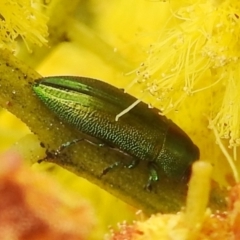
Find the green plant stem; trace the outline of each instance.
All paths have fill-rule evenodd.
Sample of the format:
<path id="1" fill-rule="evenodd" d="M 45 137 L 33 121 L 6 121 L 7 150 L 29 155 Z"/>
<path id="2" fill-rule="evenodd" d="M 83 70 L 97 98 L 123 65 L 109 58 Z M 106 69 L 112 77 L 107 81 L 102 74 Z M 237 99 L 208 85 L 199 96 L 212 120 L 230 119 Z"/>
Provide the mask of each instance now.
<path id="1" fill-rule="evenodd" d="M 187 185 L 181 182 L 173 182 L 161 175 L 159 182 L 153 186 L 153 191 L 147 191 L 142 187 L 146 184 L 148 177 L 148 170 L 146 165 L 144 164 L 133 169 L 118 168 L 110 172 L 101 178 L 99 176 L 105 168 L 117 161 L 125 162 L 130 160 L 128 156 L 108 147 L 101 147 L 90 143 L 85 140 L 66 149 L 61 154 L 54 158 L 47 158 L 46 161 L 53 162 L 67 169 L 97 185 L 121 199 L 136 207 L 141 209 L 146 213 L 153 213 L 157 212 L 168 213 L 178 212 L 185 204 L 187 189 Z M 16 58 L 8 50 L 1 50 L 0 56 L 0 105 L 18 117 L 29 126 L 33 133 L 35 133 L 48 150 L 55 150 L 62 144 L 77 138 L 81 135 L 76 130 L 71 127 L 60 122 L 58 118 L 50 111 L 45 106 L 34 94 L 32 90 L 32 82 L 36 79 L 42 77 L 36 72 L 27 66 Z M 221 191 L 214 195 L 211 205 L 220 210 L 222 204 L 224 205 L 224 198 Z"/>

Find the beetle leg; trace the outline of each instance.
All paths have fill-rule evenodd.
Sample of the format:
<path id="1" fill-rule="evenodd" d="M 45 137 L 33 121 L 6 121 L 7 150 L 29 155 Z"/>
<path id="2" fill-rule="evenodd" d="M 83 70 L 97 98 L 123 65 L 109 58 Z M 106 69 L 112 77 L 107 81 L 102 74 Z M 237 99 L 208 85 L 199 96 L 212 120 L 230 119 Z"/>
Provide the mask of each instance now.
<path id="1" fill-rule="evenodd" d="M 44 157 L 44 158 L 37 161 L 39 163 L 43 162 L 45 159 L 50 158 L 54 158 L 61 154 L 64 150 L 65 149 L 72 145 L 77 143 L 81 141 L 86 141 L 94 145 L 101 147 L 105 146 L 107 144 L 101 143 L 95 143 L 87 139 L 83 138 L 78 138 L 80 139 L 75 139 L 71 141 L 69 141 L 60 145 L 60 147 L 56 150 L 52 151 L 46 150 L 46 157 Z"/>
<path id="2" fill-rule="evenodd" d="M 138 165 L 140 160 L 135 158 L 130 162 L 132 163 L 124 165 L 124 167 L 130 169 L 134 168 Z"/>
<path id="3" fill-rule="evenodd" d="M 152 189 L 152 184 L 158 181 L 159 179 L 158 173 L 157 172 L 157 168 L 156 164 L 155 164 L 152 162 L 151 161 L 148 165 L 149 172 L 149 176 L 147 184 L 145 185 L 145 189 L 149 191 L 153 190 Z"/>
<path id="4" fill-rule="evenodd" d="M 116 162 L 112 164 L 104 169 L 99 177 L 101 178 L 101 177 L 105 175 L 111 170 L 117 167 L 121 164 L 123 163 L 119 161 L 117 162 Z"/>
<path id="5" fill-rule="evenodd" d="M 139 164 L 139 160 L 137 159 L 133 159 L 130 164 L 128 164 L 123 165 L 123 164 L 123 162 L 119 161 L 112 164 L 103 170 L 100 176 L 100 178 L 105 175 L 111 170 L 117 167 L 119 167 L 120 164 L 121 166 L 122 164 L 124 168 L 126 168 L 131 169 L 135 167 Z"/>
<path id="6" fill-rule="evenodd" d="M 61 153 L 63 150 L 72 145 L 77 143 L 78 142 L 85 140 L 82 138 L 80 139 L 75 139 L 71 141 L 61 144 L 61 145 L 56 151 L 57 155 Z"/>
<path id="7" fill-rule="evenodd" d="M 101 147 L 105 146 L 107 144 L 105 144 L 101 142 L 102 143 L 97 143 L 93 142 L 90 140 L 83 138 L 78 138 L 80 139 L 75 139 L 71 141 L 64 143 L 56 150 L 56 155 L 60 154 L 62 151 L 72 145 L 77 143 L 81 141 L 85 141 L 96 146 Z"/>

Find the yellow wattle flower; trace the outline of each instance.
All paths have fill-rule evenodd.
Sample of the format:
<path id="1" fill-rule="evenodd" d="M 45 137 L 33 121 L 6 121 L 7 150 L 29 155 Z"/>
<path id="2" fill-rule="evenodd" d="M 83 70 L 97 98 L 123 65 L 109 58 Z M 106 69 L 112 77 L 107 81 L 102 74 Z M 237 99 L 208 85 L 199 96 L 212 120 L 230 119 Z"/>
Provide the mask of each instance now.
<path id="1" fill-rule="evenodd" d="M 16 47 L 16 41 L 18 36 L 22 36 L 21 37 L 28 48 L 28 43 L 33 43 L 41 46 L 47 42 L 46 38 L 47 34 L 47 25 L 46 25 L 48 18 L 41 13 L 40 6 L 41 8 L 40 2 L 36 1 L 22 0 L 17 1 L 11 0 L 2 0 L 0 3 L 0 11 L 1 15 L 0 20 L 0 48 L 7 48 L 11 50 Z"/>
<path id="2" fill-rule="evenodd" d="M 191 121 L 187 121 L 189 126 L 191 124 L 195 113 L 199 109 L 197 116 L 204 117 L 210 122 L 209 127 L 216 130 L 216 134 L 217 139 L 228 139 L 229 143 L 229 147 L 233 147 L 233 156 L 229 161 L 236 180 L 240 179 L 232 159 L 237 158 L 236 153 L 236 148 L 240 143 L 240 105 L 239 82 L 240 72 L 239 68 L 240 64 L 239 35 L 240 37 L 240 5 L 239 1 L 234 1 L 226 0 L 224 1 L 199 1 L 183 6 L 177 6 L 176 2 L 171 2 L 169 7 L 173 13 L 166 25 L 162 28 L 157 41 L 151 44 L 147 52 L 147 57 L 139 66 L 136 70 L 136 77 L 126 88 L 127 92 L 132 86 L 141 89 L 142 95 L 141 99 L 148 97 L 151 104 L 161 109 L 163 114 L 179 110 L 184 100 L 189 101 L 189 111 L 193 112 Z M 163 9 L 162 15 L 167 15 L 163 12 L 167 9 Z M 194 99 L 191 104 L 191 99 Z"/>
<path id="3" fill-rule="evenodd" d="M 230 146 L 234 146 L 239 145 L 239 141 L 240 133 L 239 129 L 240 123 L 238 115 L 240 109 L 239 102 L 240 95 L 238 94 L 239 84 L 239 55 L 240 57 L 239 42 L 240 28 L 238 15 L 240 4 L 238 1 L 227 1 L 221 1 L 217 4 L 210 1 L 202 1 L 185 7 L 181 7 L 173 13 L 176 20 L 176 24 L 165 28 L 158 41 L 152 44 L 149 49 L 147 59 L 143 61 L 137 70 L 137 76 L 134 82 L 141 83 L 143 91 L 147 91 L 150 95 L 154 95 L 157 100 L 156 104 L 165 114 L 172 109 L 176 109 L 187 96 L 197 93 L 203 94 L 206 88 L 214 88 L 221 90 L 222 86 L 226 86 L 226 90 L 225 94 L 221 94 L 219 102 L 214 103 L 212 122 L 217 128 L 221 137 L 230 138 Z"/>

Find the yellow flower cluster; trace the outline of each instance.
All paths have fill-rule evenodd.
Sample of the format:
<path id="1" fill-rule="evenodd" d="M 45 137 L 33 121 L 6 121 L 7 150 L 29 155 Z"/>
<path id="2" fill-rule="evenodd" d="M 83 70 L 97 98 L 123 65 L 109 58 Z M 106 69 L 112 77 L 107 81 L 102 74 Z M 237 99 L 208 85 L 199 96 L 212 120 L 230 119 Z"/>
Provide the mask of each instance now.
<path id="1" fill-rule="evenodd" d="M 16 46 L 16 40 L 19 35 L 28 47 L 28 42 L 36 44 L 40 46 L 45 43 L 45 45 L 47 41 L 45 37 L 47 36 L 47 17 L 42 14 L 39 8 L 40 4 L 40 1 L 21 0 L 17 1 L 11 0 L 2 0 L 0 3 L 0 48 L 8 48 L 12 51 Z"/>
<path id="2" fill-rule="evenodd" d="M 151 45 L 148 51 L 148 57 L 141 64 L 136 71 L 137 75 L 135 79 L 129 84 L 128 88 L 136 83 L 140 83 L 143 92 L 154 96 L 155 101 L 154 105 L 158 106 L 164 114 L 172 110 L 177 110 L 179 106 L 186 97 L 197 93 L 204 94 L 204 90 L 211 88 L 213 92 L 217 92 L 217 97 L 213 99 L 212 117 L 211 122 L 217 129 L 220 137 L 230 139 L 230 146 L 238 146 L 240 142 L 240 118 L 239 114 L 240 110 L 239 79 L 239 60 L 240 54 L 239 47 L 240 25 L 240 5 L 239 1 L 234 1 L 226 0 L 224 1 L 198 1 L 190 5 L 182 7 L 172 10 L 174 21 L 172 19 L 164 29 L 156 42 Z M 199 95 L 200 99 L 204 95 Z"/>

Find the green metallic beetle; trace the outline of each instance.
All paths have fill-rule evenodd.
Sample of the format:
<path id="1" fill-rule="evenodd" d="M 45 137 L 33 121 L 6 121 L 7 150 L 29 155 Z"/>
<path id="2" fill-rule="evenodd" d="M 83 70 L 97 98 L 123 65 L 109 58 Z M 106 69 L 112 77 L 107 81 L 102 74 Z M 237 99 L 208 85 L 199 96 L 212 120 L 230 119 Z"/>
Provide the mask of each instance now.
<path id="1" fill-rule="evenodd" d="M 72 125 L 81 132 L 97 139 L 107 145 L 115 148 L 133 157 L 134 161 L 128 167 L 135 167 L 140 161 L 146 161 L 149 167 L 150 172 L 147 187 L 150 187 L 152 183 L 158 180 L 157 168 L 161 168 L 165 172 L 168 177 L 178 179 L 184 178 L 193 162 L 199 158 L 199 150 L 186 133 L 170 120 L 163 116 L 159 115 L 159 111 L 154 108 L 150 109 L 147 104 L 141 102 L 136 106 L 117 120 L 115 119 L 117 115 L 136 101 L 134 97 L 125 93 L 121 90 L 101 81 L 94 79 L 81 77 L 63 76 L 40 78 L 33 85 L 33 89 L 37 96 L 54 112 L 64 121 Z M 103 174 L 118 164 L 118 162 L 103 171 Z"/>

